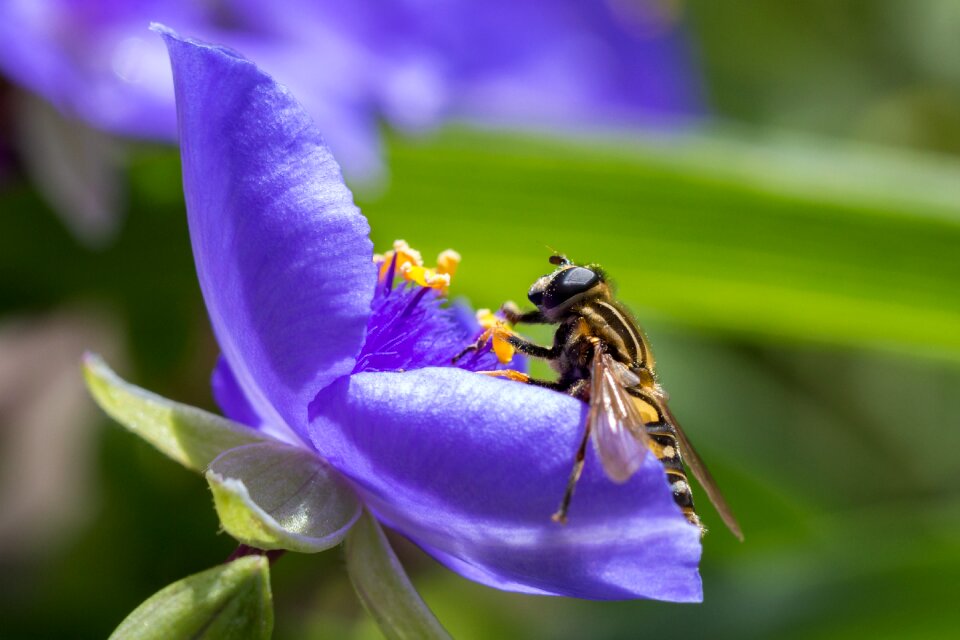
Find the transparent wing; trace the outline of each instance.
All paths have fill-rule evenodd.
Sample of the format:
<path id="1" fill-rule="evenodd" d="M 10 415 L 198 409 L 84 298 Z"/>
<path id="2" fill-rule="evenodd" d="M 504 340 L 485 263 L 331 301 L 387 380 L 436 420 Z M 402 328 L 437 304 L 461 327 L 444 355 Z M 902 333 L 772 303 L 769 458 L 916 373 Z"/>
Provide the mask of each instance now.
<path id="1" fill-rule="evenodd" d="M 594 446 L 607 476 L 614 482 L 622 483 L 628 480 L 641 466 L 647 451 L 647 436 L 643 419 L 632 398 L 625 390 L 625 386 L 632 386 L 636 378 L 632 372 L 605 352 L 598 349 L 593 361 L 590 403 L 588 422 Z"/>
<path id="2" fill-rule="evenodd" d="M 743 541 L 744 537 L 741 529 L 729 506 L 708 469 L 691 443 L 677 420 L 661 397 L 660 406 L 661 412 L 675 429 L 680 450 L 681 458 L 704 489 L 711 502 L 718 512 L 726 526 L 739 540 Z"/>

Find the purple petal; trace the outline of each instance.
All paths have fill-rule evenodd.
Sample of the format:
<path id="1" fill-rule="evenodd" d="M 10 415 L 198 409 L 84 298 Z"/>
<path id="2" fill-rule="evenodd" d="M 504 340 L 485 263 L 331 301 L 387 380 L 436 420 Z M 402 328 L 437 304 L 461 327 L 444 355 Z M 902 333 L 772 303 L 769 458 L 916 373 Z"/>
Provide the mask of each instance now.
<path id="1" fill-rule="evenodd" d="M 680 17 L 657 2 L 599 3 L 566 0 L 544 3 L 537 0 L 492 1 L 478 4 L 469 22 L 454 23 L 458 29 L 469 29 L 469 42 L 484 42 L 484 47 L 473 46 L 460 51 L 457 96 L 459 112 L 483 120 L 523 124 L 540 128 L 553 125 L 621 125 L 625 124 L 668 125 L 702 113 L 702 100 Z"/>
<path id="2" fill-rule="evenodd" d="M 223 415 L 234 421 L 254 428 L 278 440 L 296 445 L 301 443 L 300 439 L 292 435 L 286 425 L 276 425 L 266 422 L 257 412 L 245 395 L 228 363 L 221 355 L 218 359 L 211 377 L 211 385 L 214 398 Z"/>
<path id="3" fill-rule="evenodd" d="M 505 590 L 600 599 L 652 598 L 674 601 L 701 601 L 702 589 L 697 567 L 701 551 L 698 529 L 688 524 L 673 500 L 662 466 L 651 454 L 632 480 L 620 486 L 608 480 L 591 448 L 569 514 L 569 524 L 561 527 L 550 520 L 562 496 L 587 413 L 584 403 L 556 392 L 451 369 L 424 369 L 405 373 L 362 373 L 334 382 L 311 406 L 311 436 L 316 449 L 353 481 L 376 516 L 413 540 L 443 563 L 468 578 Z"/>
<path id="4" fill-rule="evenodd" d="M 196 6 L 172 0 L 140 0 L 136 2 L 41 0 L 6 0 L 0 3 L 0 70 L 21 86 L 45 98 L 69 117 L 79 118 L 98 128 L 121 134 L 153 138 L 171 138 L 175 132 L 175 117 L 169 66 L 162 43 L 145 31 L 151 20 L 162 20 L 190 28 L 205 25 L 205 12 Z"/>
<path id="5" fill-rule="evenodd" d="M 146 30 L 151 21 L 175 25 L 181 32 L 236 48 L 293 89 L 306 108 L 327 133 L 328 142 L 338 158 L 358 178 L 374 178 L 382 171 L 375 108 L 364 86 L 365 60 L 356 54 L 357 43 L 337 31 L 337 26 L 313 20 L 306 23 L 295 7 L 262 7 L 264 14 L 286 16 L 285 30 L 269 34 L 260 15 L 245 16 L 234 3 L 186 2 L 182 0 L 3 0 L 0 4 L 0 72 L 24 88 L 43 97 L 69 118 L 78 118 L 99 129 L 126 136 L 173 141 L 177 135 L 173 86 L 168 55 L 163 43 Z M 323 60 L 322 68 L 302 62 L 306 60 Z"/>
<path id="6" fill-rule="evenodd" d="M 310 119 L 289 92 L 248 61 L 224 49 L 184 39 L 159 27 L 167 43 L 173 68 L 178 109 L 185 193 L 192 244 L 200 282 L 216 336 L 240 387 L 257 412 L 267 423 L 286 424 L 301 435 L 305 432 L 307 403 L 328 383 L 351 370 L 363 342 L 376 276 L 367 224 L 342 180 L 339 168 Z"/>
<path id="7" fill-rule="evenodd" d="M 221 355 L 218 359 L 211 377 L 211 385 L 214 399 L 221 410 L 224 416 L 232 420 L 258 429 L 263 423 L 262 419 L 247 399 L 242 390 L 226 359 Z"/>
<path id="8" fill-rule="evenodd" d="M 223 415 L 232 420 L 251 427 L 275 439 L 289 444 L 303 446 L 303 441 L 290 430 L 286 424 L 267 422 L 256 410 L 245 395 L 237 379 L 225 358 L 221 355 L 218 359 L 211 377 L 211 385 L 214 398 Z"/>
<path id="9" fill-rule="evenodd" d="M 466 347 L 476 342 L 482 331 L 472 312 L 469 318 L 464 318 L 464 312 L 445 305 L 446 299 L 435 290 L 404 282 L 399 278 L 399 282 L 383 282 L 378 285 L 372 304 L 372 313 L 367 328 L 367 337 L 353 372 L 370 371 L 399 371 L 433 367 L 451 366 L 454 358 Z M 488 344 L 484 348 L 466 355 L 457 362 L 458 367 L 474 371 L 503 369 Z"/>

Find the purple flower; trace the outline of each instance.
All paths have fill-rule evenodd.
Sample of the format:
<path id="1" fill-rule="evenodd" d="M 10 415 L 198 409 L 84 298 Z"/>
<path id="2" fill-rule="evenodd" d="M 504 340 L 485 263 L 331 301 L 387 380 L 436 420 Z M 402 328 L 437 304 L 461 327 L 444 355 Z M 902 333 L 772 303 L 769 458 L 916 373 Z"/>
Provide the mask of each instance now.
<path id="1" fill-rule="evenodd" d="M 169 63 L 163 45 L 146 30 L 152 21 L 174 24 L 183 31 L 212 42 L 220 42 L 253 55 L 288 85 L 296 87 L 310 113 L 331 131 L 330 142 L 359 177 L 379 171 L 380 162 L 373 105 L 361 94 L 364 58 L 350 33 L 336 34 L 318 20 L 310 21 L 311 33 L 276 33 L 240 2 L 195 2 L 191 0 L 6 0 L 0 4 L 0 71 L 16 84 L 46 99 L 69 118 L 76 118 L 105 131 L 132 138 L 173 141 L 176 136 L 176 115 Z M 296 6 L 281 4 L 279 9 L 271 4 L 271 12 L 297 12 Z"/>
<path id="2" fill-rule="evenodd" d="M 510 0 L 432 2 L 425 0 L 372 1 L 298 0 L 270 4 L 257 0 L 224 0 L 206 3 L 177 0 L 9 0 L 0 4 L 0 70 L 19 85 L 51 102 L 67 115 L 122 136 L 170 140 L 176 135 L 171 76 L 162 47 L 144 31 L 151 20 L 174 25 L 182 32 L 243 51 L 293 90 L 327 135 L 329 144 L 351 174 L 363 178 L 379 168 L 377 121 L 380 117 L 401 128 L 423 128 L 452 116 L 508 125 L 581 126 L 620 124 L 655 124 L 700 113 L 700 98 L 678 16 L 665 10 L 662 3 Z"/>
<path id="3" fill-rule="evenodd" d="M 373 262 L 367 224 L 342 181 L 339 168 L 310 119 L 288 91 L 248 61 L 224 49 L 181 38 L 163 29 L 174 72 L 190 233 L 201 286 L 223 357 L 215 376 L 217 396 L 226 414 L 317 453 L 344 475 L 373 514 L 462 576 L 504 590 L 602 599 L 647 598 L 697 602 L 703 597 L 697 567 L 700 555 L 699 531 L 688 524 L 673 500 L 661 464 L 651 455 L 631 481 L 621 486 L 607 480 L 591 451 L 566 527 L 549 520 L 564 487 L 586 413 L 585 404 L 564 394 L 474 373 L 497 366 L 493 353 L 484 352 L 451 367 L 450 358 L 479 334 L 478 326 L 466 327 L 459 312 L 444 305 L 439 289 L 401 282 L 395 261 Z M 430 274 L 408 273 L 415 281 L 428 282 Z"/>
<path id="4" fill-rule="evenodd" d="M 670 125 L 701 115 L 701 98 L 691 56 L 677 12 L 668 11 L 663 3 L 645 1 L 623 2 L 584 2 L 580 0 L 500 0 L 473 2 L 467 1 L 442 3 L 408 2 L 407 22 L 422 27 L 425 20 L 429 25 L 427 33 L 418 32 L 400 40 L 400 51 L 416 51 L 419 55 L 406 64 L 413 69 L 430 69 L 443 78 L 438 84 L 445 89 L 442 114 L 492 124 L 541 128 L 594 128 L 603 126 Z M 402 92 L 384 99 L 385 110 L 403 113 Z"/>

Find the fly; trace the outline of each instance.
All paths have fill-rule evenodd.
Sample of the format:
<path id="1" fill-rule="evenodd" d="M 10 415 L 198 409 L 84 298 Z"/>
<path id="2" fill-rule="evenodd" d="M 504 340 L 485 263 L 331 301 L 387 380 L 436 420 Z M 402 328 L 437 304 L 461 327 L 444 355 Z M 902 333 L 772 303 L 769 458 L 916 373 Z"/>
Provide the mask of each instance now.
<path id="1" fill-rule="evenodd" d="M 588 440 L 592 440 L 606 475 L 614 482 L 624 483 L 639 469 L 648 450 L 653 452 L 664 466 L 675 499 L 688 521 L 705 531 L 694 505 L 691 488 L 684 467 L 684 463 L 702 486 L 726 525 L 737 538 L 743 539 L 741 529 L 712 477 L 667 405 L 667 395 L 656 380 L 653 357 L 646 338 L 628 310 L 614 298 L 604 271 L 595 265 L 577 266 L 562 255 L 555 255 L 549 260 L 557 269 L 535 281 L 527 296 L 536 309 L 524 313 L 508 302 L 501 311 L 509 324 L 558 324 L 552 347 L 541 346 L 511 332 L 499 335 L 521 353 L 548 360 L 558 373 L 557 381 L 537 380 L 515 371 L 489 373 L 564 392 L 589 403 L 588 417 L 563 498 L 553 520 L 560 523 L 566 522 L 570 502 L 583 468 Z M 481 341 L 463 352 L 478 349 L 489 335 L 488 331 Z"/>

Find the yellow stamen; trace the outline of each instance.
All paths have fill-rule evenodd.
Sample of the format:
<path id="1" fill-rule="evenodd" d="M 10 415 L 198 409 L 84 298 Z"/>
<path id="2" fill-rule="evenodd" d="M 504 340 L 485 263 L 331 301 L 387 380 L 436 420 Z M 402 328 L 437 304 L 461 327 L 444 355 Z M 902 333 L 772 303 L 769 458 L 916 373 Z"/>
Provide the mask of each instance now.
<path id="1" fill-rule="evenodd" d="M 422 267 L 423 261 L 419 252 L 412 248 L 403 240 L 394 241 L 393 250 L 387 252 L 383 255 L 379 273 L 379 278 L 382 282 L 386 277 L 390 270 L 391 264 L 396 260 L 395 269 L 395 273 L 402 273 L 405 265 L 409 265 Z M 376 254 L 373 261 L 378 262 Z"/>
<path id="2" fill-rule="evenodd" d="M 418 265 L 423 265 L 423 260 L 420 252 L 412 248 L 405 240 L 399 239 L 394 241 L 393 245 L 393 249 L 396 253 L 408 256 L 411 261 Z"/>
<path id="3" fill-rule="evenodd" d="M 517 350 L 508 340 L 514 334 L 507 324 L 488 309 L 479 309 L 476 314 L 477 321 L 484 330 L 479 339 L 480 342 L 492 341 L 492 348 L 501 364 L 507 364 L 512 360 Z"/>
<path id="4" fill-rule="evenodd" d="M 420 252 L 410 247 L 405 240 L 396 240 L 393 245 L 393 249 L 383 254 L 374 254 L 374 263 L 380 265 L 379 274 L 380 281 L 384 281 L 390 271 L 391 265 L 395 263 L 394 272 L 408 281 L 413 282 L 423 287 L 437 289 L 440 293 L 445 294 L 455 273 L 461 258 L 457 252 L 449 249 L 438 255 L 436 268 L 425 267 Z"/>
<path id="5" fill-rule="evenodd" d="M 515 370 L 511 370 L 482 371 L 476 372 L 478 373 L 492 377 L 504 378 L 515 381 L 527 383 L 530 379 L 529 375 Z"/>
<path id="6" fill-rule="evenodd" d="M 434 269 L 426 268 L 406 263 L 400 270 L 401 275 L 406 279 L 424 287 L 428 287 L 445 291 L 450 282 L 450 276 L 447 274 L 438 274 Z"/>
<path id="7" fill-rule="evenodd" d="M 482 328 L 487 329 L 494 327 L 497 323 L 502 321 L 496 317 L 494 313 L 489 309 L 484 308 L 476 310 L 476 319 Z"/>
<path id="8" fill-rule="evenodd" d="M 439 254 L 437 260 L 437 273 L 450 275 L 451 279 L 455 274 L 459 264 L 461 261 L 461 257 L 459 253 L 451 249 L 447 249 Z"/>

